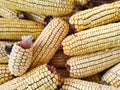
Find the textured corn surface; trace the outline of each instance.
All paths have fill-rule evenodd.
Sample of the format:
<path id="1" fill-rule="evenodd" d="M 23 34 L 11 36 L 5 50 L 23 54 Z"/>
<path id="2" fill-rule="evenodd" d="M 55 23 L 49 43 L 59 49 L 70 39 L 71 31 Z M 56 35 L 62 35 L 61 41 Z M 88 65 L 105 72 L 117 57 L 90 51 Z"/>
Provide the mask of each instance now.
<path id="1" fill-rule="evenodd" d="M 69 77 L 69 72 L 65 69 L 57 69 L 58 74 L 60 74 L 61 78 L 65 78 Z"/>
<path id="2" fill-rule="evenodd" d="M 76 2 L 82 4 L 80 5 L 84 5 L 88 3 L 90 1 L 88 0 L 73 0 Z"/>
<path id="3" fill-rule="evenodd" d="M 119 21 L 120 19 L 120 9 L 119 11 L 120 7 L 120 1 L 118 1 L 108 4 L 106 4 L 90 9 L 82 11 L 80 11 L 80 12 L 73 15 L 70 19 L 70 21 L 69 19 L 70 24 L 74 25 L 75 28 L 77 32 L 78 32 L 82 30 L 95 27 L 106 24 L 111 23 L 117 21 Z"/>
<path id="4" fill-rule="evenodd" d="M 32 47 L 28 49 L 24 49 L 21 47 L 16 43 L 15 43 L 10 54 L 10 58 L 8 63 L 9 69 L 10 72 L 15 76 L 20 76 L 25 73 L 31 64 L 32 54 L 33 53 L 32 50 L 33 50 Z"/>
<path id="5" fill-rule="evenodd" d="M 109 84 L 116 87 L 120 87 L 120 63 L 116 65 L 109 70 L 103 75 L 102 80 L 103 81 L 104 81 Z"/>
<path id="6" fill-rule="evenodd" d="M 58 75 L 56 73 L 49 71 L 47 65 L 45 64 L 46 65 L 42 65 L 36 68 L 25 74 L 20 77 L 18 77 L 8 82 L 3 84 L 0 86 L 0 90 L 55 90 L 57 86 L 59 79 Z"/>
<path id="7" fill-rule="evenodd" d="M 22 11 L 30 12 L 38 14 L 51 15 L 59 16 L 68 14 L 72 12 L 72 5 L 74 0 L 68 0 L 70 1 L 66 0 L 33 0 L 35 1 L 31 0 L 26 0 L 28 1 L 24 0 L 11 0 L 13 1 L 9 0 L 1 0 L 0 5 L 13 9 L 19 10 Z"/>
<path id="8" fill-rule="evenodd" d="M 39 22 L 43 24 L 46 24 L 45 20 L 46 16 L 41 14 L 37 14 L 26 12 L 24 13 L 27 18 L 31 20 L 33 20 Z"/>
<path id="9" fill-rule="evenodd" d="M 33 54 L 32 63 L 30 68 L 33 68 L 39 65 L 41 65 L 49 62 L 50 60 L 54 55 L 60 46 L 60 45 L 62 41 L 68 33 L 69 27 L 67 23 L 63 20 L 59 18 L 56 18 L 54 19 L 48 24 L 40 35 L 37 39 L 33 45 Z"/>
<path id="10" fill-rule="evenodd" d="M 0 6 L 0 16 L 4 17 L 5 18 L 19 18 L 19 15 L 21 13 L 15 10 L 13 10 Z"/>
<path id="11" fill-rule="evenodd" d="M 52 58 L 49 63 L 49 65 L 56 66 L 54 67 L 60 68 L 64 68 L 67 60 L 69 57 L 63 53 L 63 50 L 58 50 Z"/>
<path id="12" fill-rule="evenodd" d="M 103 84 L 98 84 L 93 82 L 89 82 L 77 79 L 67 78 L 66 77 L 63 81 L 63 85 L 61 89 L 59 90 L 119 90 L 119 89 L 111 86 L 101 85 Z"/>
<path id="13" fill-rule="evenodd" d="M 8 64 L 0 64 L 0 84 L 2 84 L 14 78 L 10 72 L 8 68 Z M 1 88 L 1 90 L 2 90 L 2 89 Z"/>
<path id="14" fill-rule="evenodd" d="M 105 51 L 101 51 L 89 54 L 79 56 L 71 57 L 71 58 L 67 60 L 66 67 L 69 71 L 70 72 L 70 76 L 74 78 L 82 78 L 86 77 L 91 76 L 105 70 L 106 69 L 107 69 L 112 66 L 120 62 L 120 47 L 118 47 L 116 48 L 110 49 Z"/>
<path id="15" fill-rule="evenodd" d="M 97 51 L 103 50 L 114 47 L 120 46 L 120 23 L 112 23 L 114 24 L 110 24 L 97 27 L 83 31 L 73 34 L 65 38 L 62 43 L 64 52 L 65 54 L 70 56 L 79 55 L 83 54 L 90 53 Z"/>
<path id="16" fill-rule="evenodd" d="M 94 75 L 93 76 L 87 77 L 82 80 L 84 80 L 97 83 L 101 83 L 101 77 L 102 77 L 100 73 Z"/>
<path id="17" fill-rule="evenodd" d="M 0 64 L 8 63 L 9 58 L 9 54 L 4 53 L 0 53 Z"/>
<path id="18" fill-rule="evenodd" d="M 39 23 L 32 21 L 25 20 L 15 19 L 1 18 L 0 19 L 0 40 L 20 40 L 22 36 L 27 35 L 25 36 L 30 35 L 31 35 L 36 39 L 42 31 L 44 28 L 44 26 L 40 23 Z"/>

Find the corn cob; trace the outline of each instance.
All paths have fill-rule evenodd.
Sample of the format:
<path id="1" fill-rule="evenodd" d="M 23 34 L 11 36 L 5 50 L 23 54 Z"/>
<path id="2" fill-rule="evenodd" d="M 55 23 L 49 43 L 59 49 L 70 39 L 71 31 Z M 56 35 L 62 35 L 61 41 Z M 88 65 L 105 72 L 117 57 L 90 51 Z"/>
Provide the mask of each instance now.
<path id="1" fill-rule="evenodd" d="M 69 77 L 69 72 L 65 69 L 57 69 L 57 71 L 60 75 L 62 78 Z"/>
<path id="2" fill-rule="evenodd" d="M 80 3 L 82 5 L 86 5 L 89 1 L 90 0 L 73 0 L 77 3 Z"/>
<path id="3" fill-rule="evenodd" d="M 13 19 L 0 18 L 0 39 L 3 40 L 7 40 L 5 39 L 10 40 L 20 40 L 22 36 L 26 35 L 30 35 L 34 36 L 35 40 L 37 38 L 43 29 L 44 27 L 41 23 L 37 23 L 37 22 L 25 20 Z"/>
<path id="4" fill-rule="evenodd" d="M 80 12 L 75 14 L 71 17 L 69 21 L 71 25 L 72 28 L 78 32 L 82 30 L 95 27 L 106 24 L 111 23 L 117 21 L 119 21 L 120 19 L 120 9 L 119 11 L 120 7 L 120 1 L 115 1 L 117 2 L 114 2 L 110 4 L 106 4 L 90 9 L 83 11 Z"/>
<path id="5" fill-rule="evenodd" d="M 69 25 L 66 22 L 59 18 L 56 18 L 52 20 L 45 28 L 38 38 L 33 45 L 33 53 L 32 64 L 30 68 L 33 68 L 39 65 L 41 65 L 49 62 L 52 57 L 53 57 L 57 50 L 60 46 L 61 43 L 63 39 L 67 34 L 69 29 Z"/>
<path id="6" fill-rule="evenodd" d="M 63 50 L 58 50 L 52 58 L 49 63 L 49 65 L 56 66 L 54 67 L 64 68 L 65 66 L 65 64 L 67 60 L 69 57 L 63 53 Z"/>
<path id="7" fill-rule="evenodd" d="M 46 16 L 41 14 L 37 14 L 26 12 L 24 12 L 24 13 L 27 18 L 28 19 L 33 20 L 39 22 L 43 24 L 46 24 L 45 20 Z"/>
<path id="8" fill-rule="evenodd" d="M 32 46 L 31 47 L 33 37 L 31 36 L 25 36 L 21 39 L 23 40 L 19 42 L 14 44 L 14 45 L 10 54 L 10 57 L 8 65 L 9 67 L 9 71 L 15 76 L 20 76 L 25 73 L 31 64 L 32 54 L 33 49 Z"/>
<path id="9" fill-rule="evenodd" d="M 92 76 L 88 77 L 87 77 L 82 80 L 84 80 L 92 82 L 99 83 L 101 82 L 101 74 L 99 73 Z"/>
<path id="10" fill-rule="evenodd" d="M 9 58 L 9 54 L 1 53 L 0 54 L 0 64 L 8 63 Z"/>
<path id="11" fill-rule="evenodd" d="M 102 81 L 107 83 L 116 87 L 120 87 L 120 63 L 118 64 L 117 65 L 113 67 L 104 74 L 102 78 Z"/>
<path id="12" fill-rule="evenodd" d="M 114 47 L 120 46 L 120 23 L 112 23 L 114 24 L 110 24 L 97 27 L 83 31 L 79 32 L 69 36 L 63 40 L 62 45 L 63 45 L 63 49 L 65 54 L 71 56 L 84 54 L 93 52 L 103 50 Z"/>
<path id="13" fill-rule="evenodd" d="M 59 77 L 56 73 L 55 68 L 54 68 L 50 66 L 49 67 L 45 64 L 43 65 L 42 65 L 32 70 L 25 74 L 20 77 L 14 79 L 8 82 L 3 84 L 0 86 L 0 90 L 55 90 L 55 89 L 57 86 L 59 79 Z"/>
<path id="14" fill-rule="evenodd" d="M 24 17 L 23 13 L 15 10 L 13 10 L 0 6 L 0 16 L 4 17 L 5 18 L 20 18 L 20 19 L 24 18 Z"/>
<path id="15" fill-rule="evenodd" d="M 22 11 L 35 13 L 37 14 L 41 14 L 53 16 L 59 16 L 68 14 L 72 12 L 72 5 L 74 1 L 75 0 L 68 0 L 70 1 L 66 0 L 58 0 L 60 1 L 56 0 L 33 0 L 35 1 L 31 0 L 26 0 L 28 1 L 24 0 L 16 0 L 18 1 L 14 0 L 10 1 L 11 0 L 7 1 L 9 0 L 1 0 L 0 5 L 5 6 L 3 7 L 7 7 L 9 8 L 18 10 Z"/>
<path id="16" fill-rule="evenodd" d="M 84 78 L 90 76 L 91 76 L 105 70 L 106 69 L 107 69 L 116 64 L 120 62 L 120 47 L 116 47 L 118 48 L 113 48 L 109 50 L 96 52 L 94 53 L 84 55 L 78 56 L 73 57 L 67 60 L 66 67 L 69 72 L 70 72 L 70 76 L 76 78 Z"/>
<path id="17" fill-rule="evenodd" d="M 0 64 L 0 84 L 2 84 L 14 78 L 10 72 L 8 68 L 8 65 L 6 64 Z M 1 88 L 1 90 L 2 90 L 2 89 Z"/>
<path id="18" fill-rule="evenodd" d="M 77 79 L 68 78 L 64 78 L 66 79 L 63 79 L 63 85 L 61 89 L 59 90 L 119 90 L 119 89 L 112 86 L 110 86 L 99 84 L 92 82 L 85 81 Z"/>

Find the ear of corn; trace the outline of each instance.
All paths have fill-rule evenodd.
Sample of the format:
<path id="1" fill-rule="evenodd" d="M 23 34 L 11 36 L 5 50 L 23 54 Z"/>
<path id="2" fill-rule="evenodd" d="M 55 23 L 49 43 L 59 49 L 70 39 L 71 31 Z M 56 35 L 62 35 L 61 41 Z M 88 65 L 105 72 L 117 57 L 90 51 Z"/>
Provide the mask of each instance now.
<path id="1" fill-rule="evenodd" d="M 0 88 L 0 90 L 55 90 L 58 84 L 59 78 L 59 77 L 54 70 L 53 73 L 50 69 L 49 71 L 50 67 L 49 65 L 49 67 L 45 64 L 43 65 L 42 65 L 32 70 L 25 74 L 10 81 L 1 85 Z"/>
<path id="2" fill-rule="evenodd" d="M 107 51 L 101 51 L 89 54 L 78 56 L 73 57 L 68 60 L 67 59 L 66 67 L 69 72 L 70 72 L 70 76 L 74 78 L 84 78 L 90 76 L 91 76 L 105 70 L 106 69 L 107 69 L 116 64 L 120 62 L 120 47 L 116 47 L 118 48 L 113 48 Z"/>
<path id="3" fill-rule="evenodd" d="M 39 23 L 32 21 L 25 20 L 15 19 L 1 18 L 0 19 L 0 39 L 3 40 L 20 40 L 22 36 L 27 35 L 31 35 L 36 39 L 42 31 L 44 27 L 41 23 Z"/>
<path id="4" fill-rule="evenodd" d="M 4 53 L 0 53 L 0 64 L 8 63 L 9 57 L 9 55 Z"/>
<path id="5" fill-rule="evenodd" d="M 104 85 L 104 81 L 105 82 L 111 85 L 116 87 L 120 87 L 120 63 L 116 65 L 109 70 L 104 74 L 102 78 L 103 83 Z"/>
<path id="6" fill-rule="evenodd" d="M 103 5 L 90 9 L 84 11 L 80 11 L 80 12 L 75 14 L 71 17 L 69 21 L 70 23 L 70 24 L 74 25 L 75 28 L 77 32 L 78 32 L 85 29 L 91 28 L 102 25 L 110 23 L 117 21 L 119 21 L 120 19 L 120 9 L 119 11 L 120 7 L 120 1 L 117 1 L 110 4 L 107 4 Z"/>
<path id="7" fill-rule="evenodd" d="M 77 3 L 80 3 L 82 5 L 86 5 L 89 1 L 90 0 L 73 0 Z"/>
<path id="8" fill-rule="evenodd" d="M 64 52 L 65 54 L 70 56 L 79 55 L 83 54 L 90 53 L 97 51 L 108 49 L 114 47 L 120 46 L 120 23 L 112 23 L 114 24 L 110 24 L 97 27 L 83 31 L 73 34 L 65 38 L 62 43 Z"/>
<path id="9" fill-rule="evenodd" d="M 63 81 L 63 85 L 61 89 L 59 90 L 119 90 L 119 89 L 111 86 L 101 85 L 103 84 L 98 84 L 93 82 L 89 82 L 77 79 L 67 78 L 66 77 Z"/>
<path id="10" fill-rule="evenodd" d="M 60 1 L 54 0 L 34 0 L 36 1 L 30 0 L 25 1 L 27 0 L 16 0 L 18 1 L 14 0 L 10 1 L 6 0 L 1 0 L 0 5 L 13 9 L 14 9 L 22 11 L 30 12 L 38 14 L 41 14 L 55 16 L 59 16 L 68 14 L 72 12 L 72 5 L 74 0 L 68 0 L 70 1 L 66 0 L 58 0 Z"/>
<path id="11" fill-rule="evenodd" d="M 60 68 L 64 68 L 65 66 L 65 64 L 67 60 L 69 57 L 63 53 L 63 50 L 58 50 L 52 58 L 49 63 L 49 65 L 50 65 Z"/>
<path id="12" fill-rule="evenodd" d="M 0 6 L 0 16 L 1 16 L 5 18 L 24 18 L 24 17 L 23 13 L 15 10 L 13 10 Z"/>
<path id="13" fill-rule="evenodd" d="M 94 75 L 93 76 L 87 77 L 82 80 L 84 80 L 92 82 L 99 83 L 101 82 L 101 77 L 102 77 L 100 73 Z"/>
<path id="14" fill-rule="evenodd" d="M 33 20 L 39 22 L 43 24 L 46 24 L 45 20 L 46 16 L 41 14 L 37 14 L 26 12 L 24 12 L 25 15 L 28 19 Z"/>
<path id="15" fill-rule="evenodd" d="M 69 72 L 65 69 L 57 69 L 57 71 L 60 75 L 62 78 L 66 78 L 69 77 Z"/>
<path id="16" fill-rule="evenodd" d="M 0 84 L 2 84 L 14 78 L 10 72 L 8 68 L 8 65 L 6 64 L 0 64 Z M 1 88 L 1 90 L 2 90 L 2 89 Z"/>
<path id="17" fill-rule="evenodd" d="M 33 45 L 33 54 L 32 63 L 30 68 L 33 68 L 39 65 L 41 65 L 45 63 L 48 63 L 50 60 L 54 55 L 60 46 L 61 43 L 64 38 L 68 33 L 69 27 L 67 23 L 63 20 L 59 18 L 56 18 L 52 20 L 45 28 L 38 38 Z"/>
<path id="18" fill-rule="evenodd" d="M 8 65 L 9 65 L 9 70 L 11 73 L 12 74 L 15 76 L 20 76 L 25 73 L 31 64 L 32 54 L 32 49 L 33 51 L 32 47 L 28 49 L 24 49 L 17 44 L 19 43 L 15 43 L 12 50 L 10 54 L 10 57 Z"/>

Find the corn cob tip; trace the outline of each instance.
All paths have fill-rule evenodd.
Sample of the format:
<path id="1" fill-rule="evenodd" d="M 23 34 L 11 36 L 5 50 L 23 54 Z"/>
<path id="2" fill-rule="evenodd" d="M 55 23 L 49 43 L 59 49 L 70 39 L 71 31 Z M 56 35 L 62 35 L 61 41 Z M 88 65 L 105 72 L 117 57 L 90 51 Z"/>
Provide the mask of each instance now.
<path id="1" fill-rule="evenodd" d="M 19 47 L 20 46 L 25 49 L 29 49 L 31 46 L 33 38 L 34 37 L 30 35 L 28 36 L 23 36 L 21 41 L 17 43 L 19 43 Z"/>
<path id="2" fill-rule="evenodd" d="M 102 84 L 110 86 L 111 84 L 105 81 L 101 81 L 101 85 Z"/>
<path id="3" fill-rule="evenodd" d="M 6 54 L 10 54 L 13 46 L 13 44 L 10 46 L 5 46 L 5 51 L 8 53 Z"/>
<path id="4" fill-rule="evenodd" d="M 70 71 L 70 65 L 66 64 L 65 67 L 67 70 L 68 71 Z"/>
<path id="5" fill-rule="evenodd" d="M 18 13 L 17 15 L 19 19 L 24 19 L 25 17 L 23 13 Z"/>
<path id="6" fill-rule="evenodd" d="M 53 16 L 47 16 L 44 21 L 48 24 L 52 19 L 53 21 Z"/>
<path id="7" fill-rule="evenodd" d="M 48 70 L 52 72 L 50 73 L 57 73 L 56 68 L 53 66 L 48 66 Z"/>
<path id="8" fill-rule="evenodd" d="M 70 24 L 70 29 L 74 31 L 74 32 L 78 32 L 77 31 L 74 24 Z"/>

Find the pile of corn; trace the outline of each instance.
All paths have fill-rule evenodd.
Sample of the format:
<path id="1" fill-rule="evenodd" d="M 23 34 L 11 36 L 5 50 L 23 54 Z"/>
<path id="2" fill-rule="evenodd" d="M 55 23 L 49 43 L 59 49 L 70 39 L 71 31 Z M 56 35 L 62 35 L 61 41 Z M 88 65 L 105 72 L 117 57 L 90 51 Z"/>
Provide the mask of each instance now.
<path id="1" fill-rule="evenodd" d="M 73 0 L 0 0 L 0 90 L 120 90 L 120 0 Z"/>

